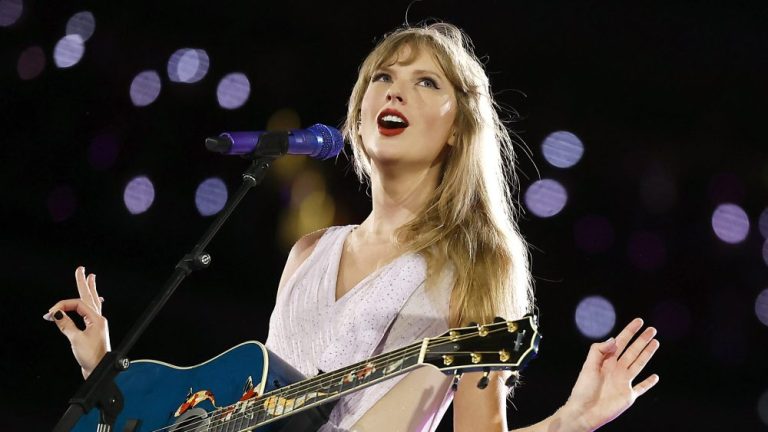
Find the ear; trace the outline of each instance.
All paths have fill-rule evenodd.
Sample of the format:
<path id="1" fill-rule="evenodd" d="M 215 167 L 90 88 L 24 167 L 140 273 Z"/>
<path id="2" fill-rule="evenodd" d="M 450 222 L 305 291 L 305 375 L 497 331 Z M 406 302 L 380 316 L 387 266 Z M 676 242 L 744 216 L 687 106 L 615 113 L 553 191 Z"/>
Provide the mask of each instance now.
<path id="1" fill-rule="evenodd" d="M 456 132 L 453 130 L 452 129 L 451 133 L 448 138 L 447 143 L 450 146 L 454 146 L 457 138 L 456 136 Z"/>

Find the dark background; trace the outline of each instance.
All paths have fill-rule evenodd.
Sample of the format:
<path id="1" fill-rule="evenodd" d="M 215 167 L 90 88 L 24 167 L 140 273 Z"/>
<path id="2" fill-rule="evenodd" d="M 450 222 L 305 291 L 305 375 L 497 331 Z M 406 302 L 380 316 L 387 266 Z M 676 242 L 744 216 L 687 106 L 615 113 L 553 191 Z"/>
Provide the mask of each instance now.
<path id="1" fill-rule="evenodd" d="M 533 267 L 545 340 L 509 410 L 511 428 L 537 422 L 565 402 L 590 343 L 574 325 L 574 308 L 584 296 L 598 294 L 610 299 L 616 308 L 616 330 L 637 315 L 659 327 L 661 348 L 647 370 L 661 375 L 660 384 L 604 430 L 768 430 L 758 417 L 758 399 L 768 388 L 768 330 L 755 316 L 755 298 L 768 285 L 757 218 L 768 204 L 768 158 L 764 135 L 768 75 L 767 12 L 764 2 L 512 2 L 484 1 L 415 2 L 407 18 L 413 23 L 433 16 L 459 25 L 473 38 L 478 56 L 484 58 L 499 102 L 520 114 L 510 126 L 531 149 L 531 159 L 520 152 L 522 191 L 540 176 L 562 181 L 570 197 L 561 215 L 542 220 L 527 212 L 519 224 L 533 248 Z M 197 183 L 209 176 L 221 177 L 233 192 L 245 161 L 207 153 L 202 140 L 223 130 L 263 129 L 273 112 L 289 107 L 299 114 L 302 127 L 317 122 L 340 125 L 359 64 L 378 38 L 403 22 L 408 2 L 396 1 L 340 4 L 291 2 L 26 2 L 23 17 L 13 26 L 0 29 L 0 101 L 2 240 L 2 317 L 0 430 L 47 430 L 53 426 L 82 379 L 63 336 L 41 317 L 56 300 L 75 295 L 74 268 L 81 264 L 97 274 L 115 346 L 179 260 L 213 219 L 199 216 L 192 200 Z M 210 247 L 214 265 L 186 281 L 133 350 L 130 358 L 154 358 L 181 365 L 199 363 L 246 339 L 265 340 L 277 284 L 288 251 L 278 233 L 291 180 L 272 174 L 250 194 Z M 336 161 L 306 162 L 305 169 L 319 170 L 335 203 L 334 224 L 358 223 L 366 216 L 370 204 L 343 156 Z M 81 61 L 70 69 L 57 69 L 51 55 L 70 15 L 83 10 L 93 12 L 97 26 Z M 183 46 L 206 49 L 212 62 L 206 78 L 193 85 L 170 83 L 165 72 L 169 56 Z M 550 132 L 568 129 L 582 139 L 586 149 L 581 163 L 567 170 L 550 167 L 543 158 L 540 143 Z M 723 201 L 740 204 L 753 222 L 747 240 L 734 246 L 721 242 L 709 225 L 713 210 Z M 635 232 L 650 232 L 664 240 L 664 263 L 651 270 L 635 269 L 627 256 L 628 241 Z M 244 107 L 230 111 L 218 107 L 215 96 L 218 79 L 230 72 L 243 71 L 251 81 L 251 95 Z M 155 182 L 156 200 L 147 213 L 130 215 L 121 200 L 126 182 L 143 173 Z M 599 215 L 612 224 L 611 241 L 591 252 L 576 246 L 573 227 L 589 215 Z M 145 108 L 133 107 L 128 90 L 134 75 L 145 69 L 158 70 L 164 83 L 158 100 Z M 94 170 L 87 160 L 92 139 L 105 134 L 116 137 L 120 151 L 110 169 Z M 48 65 L 36 79 L 22 81 L 15 70 L 20 53 L 32 44 L 43 47 Z M 49 193 L 62 186 L 70 189 L 76 204 L 70 215 L 57 223 L 48 207 Z M 451 430 L 449 414 L 440 429 Z M 663 186 L 648 188 L 659 175 Z M 665 206 L 649 205 L 660 195 Z"/>

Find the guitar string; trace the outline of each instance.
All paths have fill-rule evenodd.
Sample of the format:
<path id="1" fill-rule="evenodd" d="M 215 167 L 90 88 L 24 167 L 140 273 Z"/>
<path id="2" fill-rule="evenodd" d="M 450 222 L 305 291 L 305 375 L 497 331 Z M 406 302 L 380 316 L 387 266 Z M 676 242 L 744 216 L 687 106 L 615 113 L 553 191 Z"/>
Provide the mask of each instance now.
<path id="1" fill-rule="evenodd" d="M 402 348 L 396 351 L 379 355 L 368 360 L 351 365 L 339 371 L 331 373 L 327 376 L 322 375 L 299 383 L 295 383 L 281 388 L 273 390 L 257 397 L 265 401 L 271 397 L 282 397 L 289 400 L 288 395 L 294 396 L 300 393 L 309 393 L 305 389 L 315 386 L 315 381 L 321 381 L 320 385 L 314 388 L 318 390 L 326 387 L 337 379 L 354 372 L 357 367 L 371 363 L 379 366 L 402 354 L 402 358 L 420 351 L 423 341 Z M 250 416 L 254 418 L 263 412 L 268 412 L 268 408 L 261 409 L 263 403 L 255 404 L 250 408 L 240 412 L 224 413 L 230 409 L 235 409 L 237 402 L 210 412 L 215 413 L 208 418 L 201 419 L 194 423 L 188 423 L 185 427 L 196 427 L 207 421 L 211 423 L 227 415 L 233 416 L 227 422 L 233 422 Z M 476 337 L 478 333 L 472 333 L 458 336 L 453 338 L 449 336 L 430 338 L 430 343 L 450 341 L 454 342 Z M 174 424 L 154 430 L 158 432 L 174 427 Z M 488 334 L 507 330 L 503 327 L 495 330 L 489 330 Z M 287 413 L 283 407 L 283 413 L 273 416 L 273 418 L 292 412 L 293 408 Z M 297 384 L 301 384 L 292 389 Z"/>

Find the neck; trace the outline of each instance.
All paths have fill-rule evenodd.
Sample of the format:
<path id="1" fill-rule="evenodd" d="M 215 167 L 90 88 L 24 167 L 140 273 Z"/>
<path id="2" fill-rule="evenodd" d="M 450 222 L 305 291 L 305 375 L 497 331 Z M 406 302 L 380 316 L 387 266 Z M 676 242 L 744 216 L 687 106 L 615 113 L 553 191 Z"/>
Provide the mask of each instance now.
<path id="1" fill-rule="evenodd" d="M 361 225 L 361 230 L 371 237 L 392 239 L 396 230 L 416 217 L 433 195 L 438 185 L 439 176 L 442 164 L 436 163 L 429 166 L 411 170 L 405 170 L 400 167 L 396 170 L 383 169 L 372 164 L 371 180 L 372 210 L 370 214 Z"/>

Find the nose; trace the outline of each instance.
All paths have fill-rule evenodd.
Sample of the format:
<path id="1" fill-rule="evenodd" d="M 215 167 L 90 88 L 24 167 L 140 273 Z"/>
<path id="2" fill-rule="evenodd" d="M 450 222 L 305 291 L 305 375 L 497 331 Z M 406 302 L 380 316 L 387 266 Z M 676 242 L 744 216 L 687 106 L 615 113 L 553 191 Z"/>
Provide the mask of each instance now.
<path id="1" fill-rule="evenodd" d="M 403 95 L 401 91 L 398 86 L 394 85 L 391 85 L 387 91 L 386 98 L 387 102 L 391 102 L 393 99 L 400 103 L 404 103 L 404 100 Z"/>

